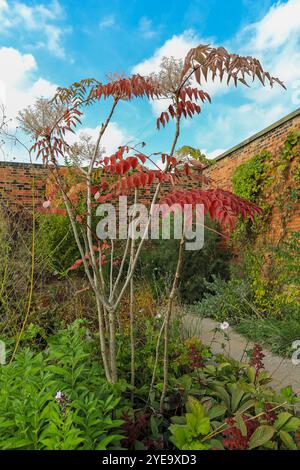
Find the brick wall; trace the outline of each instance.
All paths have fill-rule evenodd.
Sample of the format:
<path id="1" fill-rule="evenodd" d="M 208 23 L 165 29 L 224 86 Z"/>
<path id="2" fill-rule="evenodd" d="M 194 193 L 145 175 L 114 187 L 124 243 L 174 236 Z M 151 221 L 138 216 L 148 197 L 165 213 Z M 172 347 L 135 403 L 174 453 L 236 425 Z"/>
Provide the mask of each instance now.
<path id="1" fill-rule="evenodd" d="M 269 151 L 275 159 L 279 156 L 284 142 L 288 134 L 293 130 L 300 130 L 300 107 L 299 109 L 283 118 L 267 128 L 252 136 L 216 158 L 216 163 L 212 166 L 204 170 L 205 175 L 212 179 L 210 186 L 217 187 L 227 190 L 232 190 L 232 177 L 237 166 L 247 161 L 254 155 L 264 150 Z M 275 207 L 270 217 L 270 229 L 269 236 L 276 242 L 282 234 L 282 229 L 280 209 Z M 293 232 L 300 231 L 300 203 L 295 205 L 294 210 L 287 224 L 287 230 Z"/>
<path id="2" fill-rule="evenodd" d="M 35 187 L 35 192 L 34 192 L 37 205 L 41 204 L 44 199 L 44 194 L 48 171 L 42 165 L 8 162 L 0 162 L 0 202 L 7 204 L 22 207 L 23 206 L 27 207 L 32 205 L 33 187 Z"/>
<path id="3" fill-rule="evenodd" d="M 300 130 L 300 109 L 290 114 L 267 128 L 252 136 L 216 158 L 216 162 L 213 166 L 209 167 L 205 170 L 205 174 L 211 178 L 213 186 L 228 190 L 232 190 L 232 177 L 236 167 L 247 161 L 254 155 L 264 150 L 270 151 L 274 156 L 279 155 L 283 144 L 289 132 L 294 129 Z"/>
<path id="4" fill-rule="evenodd" d="M 214 165 L 204 170 L 205 175 L 212 179 L 212 186 L 219 187 L 223 189 L 231 190 L 232 186 L 231 182 L 234 171 L 236 167 L 250 159 L 253 155 L 263 150 L 268 150 L 276 157 L 280 152 L 283 144 L 289 132 L 294 129 L 300 129 L 300 108 L 267 128 L 254 135 L 226 152 L 218 157 Z M 22 163 L 12 163 L 0 162 L 0 199 L 11 204 L 19 206 L 30 206 L 32 203 L 32 190 L 33 182 L 35 182 L 36 204 L 41 204 L 44 199 L 44 194 L 47 177 L 47 170 L 41 165 L 30 165 Z M 288 228 L 293 231 L 300 231 L 300 205 L 298 204 L 288 224 Z M 278 228 L 280 224 L 280 212 L 276 209 L 272 215 L 270 231 L 276 239 L 279 234 Z M 150 194 L 145 193 L 142 199 L 146 200 L 150 200 Z M 186 187 L 192 187 L 196 183 L 186 182 Z M 170 188 L 165 187 L 165 190 Z"/>

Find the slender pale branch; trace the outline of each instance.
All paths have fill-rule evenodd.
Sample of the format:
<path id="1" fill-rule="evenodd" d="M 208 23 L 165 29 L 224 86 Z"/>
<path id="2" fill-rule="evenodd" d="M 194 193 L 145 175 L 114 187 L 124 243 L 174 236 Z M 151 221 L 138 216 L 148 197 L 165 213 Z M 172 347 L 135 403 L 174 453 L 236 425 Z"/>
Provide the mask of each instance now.
<path id="1" fill-rule="evenodd" d="M 174 299 L 180 276 L 180 272 L 183 258 L 184 244 L 185 240 L 183 236 L 180 242 L 177 265 L 169 298 L 166 314 L 164 325 L 164 369 L 163 388 L 160 401 L 160 411 L 163 412 L 164 406 L 164 402 L 168 386 L 169 366 L 169 332 L 170 320 L 172 312 L 173 303 Z"/>
<path id="2" fill-rule="evenodd" d="M 131 386 L 133 387 L 132 392 L 132 403 L 134 399 L 135 373 L 135 342 L 134 319 L 134 277 L 132 276 L 130 280 L 130 332 L 131 354 Z M 135 238 L 133 233 L 131 233 L 131 246 L 130 261 L 131 265 L 134 259 L 135 242 Z M 138 196 L 138 191 L 139 190 L 135 189 L 134 204 L 135 205 L 137 204 Z"/>
<path id="3" fill-rule="evenodd" d="M 114 310 L 117 307 L 122 299 L 125 292 L 128 286 L 135 269 L 141 250 L 148 233 L 149 228 L 153 214 L 154 210 L 154 206 L 157 200 L 161 187 L 160 181 L 157 186 L 151 203 L 150 212 L 146 226 L 140 242 L 135 254 L 135 256 L 131 268 L 128 273 L 123 286 L 117 299 L 113 306 Z M 180 132 L 180 116 L 177 112 L 176 117 L 176 126 L 175 133 L 171 149 L 170 156 L 173 156 L 177 143 Z M 178 98 L 176 98 L 176 107 L 178 104 Z M 166 171 L 168 170 L 168 164 L 167 162 Z"/>

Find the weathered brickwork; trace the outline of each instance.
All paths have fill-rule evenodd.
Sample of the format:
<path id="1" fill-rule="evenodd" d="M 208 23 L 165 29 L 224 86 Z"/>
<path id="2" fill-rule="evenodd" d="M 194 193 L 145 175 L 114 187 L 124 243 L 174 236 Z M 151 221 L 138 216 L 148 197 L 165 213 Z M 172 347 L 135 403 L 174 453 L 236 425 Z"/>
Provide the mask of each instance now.
<path id="1" fill-rule="evenodd" d="M 0 162 L 0 199 L 3 203 L 16 206 L 24 207 L 32 206 L 33 198 L 33 188 L 35 188 L 34 192 L 36 205 L 42 204 L 44 198 L 44 194 L 48 171 L 41 165 L 31 165 L 23 163 Z"/>
<path id="2" fill-rule="evenodd" d="M 216 163 L 212 166 L 204 170 L 205 175 L 211 178 L 210 186 L 217 187 L 227 190 L 232 190 L 232 178 L 236 167 L 247 161 L 256 154 L 264 150 L 268 151 L 276 158 L 280 153 L 288 134 L 293 130 L 300 130 L 300 109 L 299 109 L 267 128 L 256 134 L 218 157 Z M 276 242 L 282 234 L 282 229 L 280 209 L 275 207 L 270 218 L 270 236 Z M 296 204 L 287 224 L 287 230 L 290 232 L 300 231 L 300 204 Z"/>
<path id="3" fill-rule="evenodd" d="M 300 109 L 299 109 L 277 122 L 268 128 L 263 130 L 221 155 L 213 166 L 209 167 L 204 170 L 205 175 L 211 178 L 211 186 L 228 190 L 232 190 L 232 177 L 236 167 L 250 159 L 253 155 L 265 150 L 269 151 L 274 156 L 279 155 L 283 144 L 289 132 L 294 129 L 300 129 Z M 42 165 L 31 165 L 20 163 L 12 163 L 0 162 L 0 201 L 18 206 L 23 206 L 27 207 L 32 205 L 32 191 L 33 183 L 35 186 L 35 193 L 36 205 L 41 204 L 44 199 L 44 195 L 48 172 Z M 295 208 L 287 225 L 289 231 L 300 231 L 300 203 Z M 276 240 L 279 236 L 280 216 L 280 211 L 275 209 L 270 222 L 270 233 Z M 151 193 L 145 192 L 141 195 L 140 202 L 146 201 L 151 199 Z M 199 182 L 192 182 L 187 180 L 184 184 L 186 188 L 191 188 L 199 185 Z M 170 189 L 169 186 L 165 186 L 164 191 Z"/>

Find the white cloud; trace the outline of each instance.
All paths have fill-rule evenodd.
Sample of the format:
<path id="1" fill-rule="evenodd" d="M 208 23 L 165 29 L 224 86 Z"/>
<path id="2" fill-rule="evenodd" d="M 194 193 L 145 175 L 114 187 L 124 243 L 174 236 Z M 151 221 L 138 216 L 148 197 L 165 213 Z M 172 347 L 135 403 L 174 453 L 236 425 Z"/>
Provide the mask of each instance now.
<path id="1" fill-rule="evenodd" d="M 138 73 L 142 75 L 148 75 L 159 70 L 160 65 L 163 57 L 170 57 L 172 56 L 177 59 L 184 59 L 188 51 L 193 47 L 199 43 L 199 39 L 195 33 L 191 30 L 187 30 L 180 35 L 175 35 L 171 38 L 166 41 L 160 48 L 156 49 L 152 57 L 149 58 L 138 64 L 133 67 L 133 73 Z"/>
<path id="2" fill-rule="evenodd" d="M 31 6 L 17 1 L 8 3 L 6 0 L 0 0 L 0 32 L 15 30 L 13 31 L 23 30 L 29 35 L 29 39 L 35 40 L 38 32 L 39 39 L 38 43 L 34 42 L 34 46 L 47 48 L 47 50 L 57 57 L 63 59 L 66 57 L 65 51 L 61 43 L 63 35 L 70 30 L 57 26 L 63 15 L 63 10 L 58 0 L 53 0 L 48 4 L 38 4 Z"/>
<path id="3" fill-rule="evenodd" d="M 101 141 L 101 145 L 104 149 L 106 154 L 109 155 L 113 154 L 117 150 L 119 146 L 124 145 L 128 143 L 133 140 L 133 137 L 129 135 L 127 131 L 122 128 L 115 122 L 110 122 L 105 132 Z M 92 137 L 92 141 L 96 141 L 100 130 L 100 125 L 95 128 L 83 128 L 75 134 L 69 133 L 67 139 L 68 143 L 72 144 L 78 141 L 80 134 L 86 134 Z"/>
<path id="4" fill-rule="evenodd" d="M 200 44 L 212 42 L 208 40 L 199 38 L 193 30 L 187 30 L 179 35 L 174 35 L 163 44 L 160 48 L 156 49 L 151 57 L 134 66 L 131 72 L 146 76 L 154 72 L 158 72 L 163 58 L 166 57 L 173 57 L 176 59 L 180 59 L 184 60 L 190 49 Z M 234 87 L 232 85 L 228 86 L 224 83 L 220 83 L 217 79 L 214 83 L 209 77 L 208 81 L 203 83 L 202 88 L 213 97 L 218 94 L 224 94 Z M 165 111 L 170 103 L 166 100 L 155 100 L 151 102 L 152 109 L 155 116 L 159 115 L 163 111 Z M 196 82 L 194 82 L 192 86 L 196 86 Z"/>
<path id="5" fill-rule="evenodd" d="M 267 86 L 264 88 L 258 84 L 252 89 L 243 91 L 246 98 L 261 108 L 263 105 L 267 114 L 273 111 L 269 108 L 274 108 L 274 116 L 279 105 L 283 108 L 283 115 L 300 105 L 300 0 L 289 0 L 285 3 L 279 2 L 275 5 L 271 7 L 267 14 L 259 21 L 243 29 L 240 33 L 237 39 L 240 47 L 241 53 L 257 56 L 261 61 L 264 68 L 269 71 L 272 75 L 281 79 L 287 87 L 287 91 L 283 91 L 281 87 L 275 85 L 273 89 Z"/>
<path id="6" fill-rule="evenodd" d="M 8 117 L 15 118 L 19 110 L 33 103 L 35 98 L 43 96 L 47 98 L 51 97 L 55 92 L 57 85 L 56 85 L 41 77 L 37 78 L 35 76 L 38 69 L 36 61 L 32 54 L 22 54 L 18 49 L 2 47 L 0 50 L 0 68 L 1 72 L 0 89 L 2 92 L 2 102 L 5 101 L 6 113 Z M 1 100 L 1 91 L 0 98 Z"/>
<path id="7" fill-rule="evenodd" d="M 107 15 L 102 18 L 99 24 L 99 27 L 102 29 L 110 28 L 114 26 L 115 26 L 116 22 L 115 17 L 114 15 Z"/>
<path id="8" fill-rule="evenodd" d="M 258 22 L 248 27 L 248 29 L 254 31 L 254 36 L 250 44 L 250 48 L 260 50 L 275 48 L 284 45 L 293 33 L 300 34 L 300 0 L 290 0 L 284 3 L 279 2 L 271 7 L 267 14 Z"/>
<path id="9" fill-rule="evenodd" d="M 157 35 L 159 33 L 153 27 L 152 20 L 145 16 L 144 16 L 140 18 L 139 23 L 139 30 L 143 37 L 147 39 L 150 39 Z"/>

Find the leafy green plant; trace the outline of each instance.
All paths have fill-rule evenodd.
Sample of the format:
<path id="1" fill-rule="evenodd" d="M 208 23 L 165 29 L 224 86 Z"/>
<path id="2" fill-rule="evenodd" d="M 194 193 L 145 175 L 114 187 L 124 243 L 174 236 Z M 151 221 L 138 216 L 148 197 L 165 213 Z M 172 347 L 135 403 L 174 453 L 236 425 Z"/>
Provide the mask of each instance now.
<path id="1" fill-rule="evenodd" d="M 36 349 L 34 331 L 30 332 L 11 363 L 0 367 L 0 449 L 74 450 L 134 449 L 158 450 L 180 449 L 229 449 L 233 448 L 292 449 L 297 447 L 297 431 L 299 427 L 299 419 L 293 410 L 298 401 L 291 387 L 287 387 L 279 394 L 270 388 L 268 375 L 263 369 L 257 374 L 253 367 L 230 360 L 221 355 L 216 356 L 196 338 L 184 339 L 180 337 L 179 323 L 175 322 L 170 330 L 170 389 L 165 402 L 165 413 L 161 415 L 159 399 L 163 382 L 163 368 L 160 362 L 157 369 L 157 381 L 149 397 L 149 388 L 156 344 L 156 334 L 162 319 L 148 319 L 139 337 L 142 347 L 137 348 L 137 377 L 134 401 L 131 400 L 130 370 L 128 366 L 130 357 L 129 340 L 124 336 L 118 356 L 120 379 L 116 384 L 107 384 L 97 353 L 98 344 L 84 322 L 78 321 L 48 339 L 45 347 L 40 352 Z M 34 345 L 31 351 L 30 336 Z"/>
<path id="2" fill-rule="evenodd" d="M 264 182 L 264 176 L 266 169 L 266 161 L 270 156 L 269 152 L 264 151 L 254 156 L 248 161 L 238 166 L 235 171 L 232 180 L 233 187 L 234 193 L 249 200 L 253 202 L 257 200 L 257 197 L 261 190 L 262 186 Z"/>
<path id="3" fill-rule="evenodd" d="M 40 258 L 44 260 L 44 264 L 50 274 L 64 273 L 73 263 L 79 256 L 79 251 L 73 236 L 71 226 L 69 220 L 64 216 L 57 214 L 48 215 L 42 214 L 37 215 L 38 228 L 38 232 L 36 240 L 36 248 L 37 258 Z"/>
<path id="4" fill-rule="evenodd" d="M 227 280 L 229 276 L 228 260 L 230 259 L 230 252 L 221 244 L 220 237 L 217 232 L 218 226 L 207 217 L 205 223 L 207 227 L 204 234 L 205 239 L 205 243 L 202 249 L 194 252 L 192 256 L 187 250 L 183 255 L 181 275 L 177 291 L 179 299 L 183 302 L 191 304 L 201 299 L 207 290 L 207 281 L 211 281 L 216 275 Z M 178 252 L 179 240 L 154 240 L 145 247 L 140 261 L 138 274 L 144 277 L 150 284 L 154 293 L 160 298 L 166 296 L 171 286 L 172 277 L 176 269 L 176 253 Z"/>
<path id="5" fill-rule="evenodd" d="M 227 281 L 216 276 L 212 276 L 213 280 L 211 282 L 203 281 L 208 292 L 204 293 L 204 298 L 187 309 L 188 313 L 199 315 L 205 317 L 209 317 L 219 321 L 229 320 L 233 323 L 238 323 L 240 319 L 255 314 L 255 307 L 253 306 L 251 289 L 247 282 L 236 279 L 231 279 Z"/>
<path id="6" fill-rule="evenodd" d="M 13 363 L 0 367 L 0 449 L 40 449 L 63 450 L 120 448 L 123 435 L 121 428 L 123 420 L 115 417 L 120 398 L 116 389 L 109 388 L 101 373 L 100 365 L 93 358 L 94 340 L 88 338 L 88 332 L 81 322 L 76 322 L 67 329 L 49 340 L 49 349 L 34 355 L 28 348 L 18 352 Z"/>
<path id="7" fill-rule="evenodd" d="M 190 396 L 186 405 L 187 412 L 184 417 L 180 418 L 175 417 L 171 420 L 175 423 L 170 426 L 171 437 L 170 440 L 174 443 L 176 447 L 182 450 L 207 450 L 211 447 L 209 442 L 203 442 L 203 437 L 208 435 L 210 431 L 210 418 L 205 415 L 205 410 L 203 406 L 199 401 Z"/>

